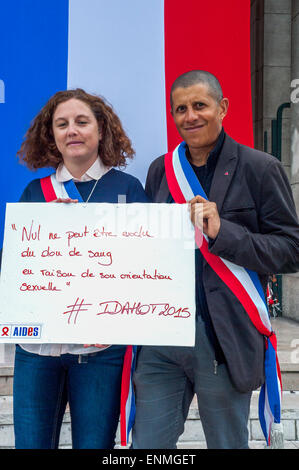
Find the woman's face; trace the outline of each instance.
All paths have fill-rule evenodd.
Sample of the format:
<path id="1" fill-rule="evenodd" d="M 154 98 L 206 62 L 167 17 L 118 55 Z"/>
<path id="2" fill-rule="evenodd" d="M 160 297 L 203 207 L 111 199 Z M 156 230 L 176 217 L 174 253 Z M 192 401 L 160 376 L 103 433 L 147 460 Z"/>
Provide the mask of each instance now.
<path id="1" fill-rule="evenodd" d="M 97 121 L 90 107 L 85 103 L 78 99 L 72 98 L 58 105 L 53 115 L 52 125 L 55 142 L 58 149 L 62 155 L 65 164 L 69 163 L 73 165 L 77 163 L 78 165 L 87 164 L 92 165 L 98 156 L 98 148 L 101 137 Z"/>

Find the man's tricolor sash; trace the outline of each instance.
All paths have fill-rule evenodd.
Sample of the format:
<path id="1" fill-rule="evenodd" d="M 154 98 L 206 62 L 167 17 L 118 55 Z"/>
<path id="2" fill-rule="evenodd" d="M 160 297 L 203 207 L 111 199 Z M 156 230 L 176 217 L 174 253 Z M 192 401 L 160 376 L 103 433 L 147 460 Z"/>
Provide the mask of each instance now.
<path id="1" fill-rule="evenodd" d="M 70 180 L 63 183 L 58 182 L 56 178 L 55 173 L 54 173 L 40 180 L 41 186 L 46 202 L 50 202 L 59 198 L 65 198 L 78 199 L 79 202 L 84 202 L 73 180 Z"/>
<path id="2" fill-rule="evenodd" d="M 265 365 L 265 383 L 262 387 L 259 398 L 259 416 L 262 429 L 268 446 L 270 444 L 271 430 L 273 423 L 280 423 L 282 387 L 280 369 L 277 354 L 277 342 L 275 333 L 272 329 L 264 293 L 257 273 L 232 263 L 209 252 L 207 237 L 195 226 L 195 240 L 202 254 L 211 267 L 241 303 L 252 322 L 259 332 L 265 336 L 266 342 Z M 198 194 L 206 199 L 208 199 L 189 162 L 186 156 L 186 142 L 181 142 L 174 151 L 165 154 L 165 168 L 167 181 L 171 195 L 176 203 L 186 203 Z"/>
<path id="3" fill-rule="evenodd" d="M 136 361 L 137 346 L 128 345 L 125 352 L 122 375 L 120 409 L 120 430 L 121 446 L 127 446 L 130 432 L 134 423 L 135 413 L 135 400 L 132 379 Z M 79 202 L 83 202 L 82 198 L 73 180 L 61 183 L 56 180 L 55 173 L 51 174 L 51 175 L 41 179 L 41 186 L 46 202 L 50 202 L 59 198 L 65 198 L 78 199 Z"/>

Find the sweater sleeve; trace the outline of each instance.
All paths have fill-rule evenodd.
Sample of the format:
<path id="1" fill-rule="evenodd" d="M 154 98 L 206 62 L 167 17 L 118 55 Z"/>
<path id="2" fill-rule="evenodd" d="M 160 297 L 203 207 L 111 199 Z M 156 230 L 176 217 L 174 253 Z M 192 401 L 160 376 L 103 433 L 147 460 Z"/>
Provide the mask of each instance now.
<path id="1" fill-rule="evenodd" d="M 40 179 L 35 179 L 30 182 L 25 188 L 19 200 L 19 202 L 45 202 L 45 199 L 42 192 L 40 181 Z"/>
<path id="2" fill-rule="evenodd" d="M 138 202 L 141 203 L 145 203 L 149 202 L 149 200 L 140 181 L 137 178 L 133 177 L 129 185 L 127 197 L 127 202 L 130 203 Z"/>
<path id="3" fill-rule="evenodd" d="M 43 196 L 39 179 L 35 179 L 28 184 L 23 191 L 20 197 L 19 202 L 45 202 L 45 200 Z M 1 269 L 3 248 L 1 248 L 0 253 L 0 271 Z"/>

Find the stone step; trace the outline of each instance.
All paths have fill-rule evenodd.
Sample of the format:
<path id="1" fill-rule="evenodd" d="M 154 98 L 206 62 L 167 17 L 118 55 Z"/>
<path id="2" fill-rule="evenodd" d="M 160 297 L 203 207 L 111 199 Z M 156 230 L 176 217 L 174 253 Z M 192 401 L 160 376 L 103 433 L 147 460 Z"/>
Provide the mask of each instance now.
<path id="1" fill-rule="evenodd" d="M 299 448 L 299 323 L 283 318 L 276 318 L 271 321 L 278 338 L 278 353 L 282 377 L 283 387 L 282 418 L 286 448 Z M 14 442 L 12 407 L 13 373 L 13 365 L 14 349 L 13 345 L 0 345 L 0 448 L 13 448 Z M 195 400 L 192 401 L 184 432 L 178 441 L 178 448 L 205 448 L 205 439 L 197 409 Z M 249 425 L 250 447 L 259 448 L 264 448 L 264 438 L 259 424 L 258 413 L 258 392 L 254 392 L 251 404 Z M 60 448 L 70 448 L 70 418 L 68 410 L 64 417 L 61 433 Z M 119 429 L 117 435 L 117 446 L 119 446 Z"/>
<path id="2" fill-rule="evenodd" d="M 11 366 L 0 366 L 0 396 L 12 395 L 13 389 L 13 367 Z"/>
<path id="3" fill-rule="evenodd" d="M 284 430 L 285 448 L 299 448 L 299 392 L 284 392 L 282 406 L 282 422 Z M 195 398 L 191 405 L 184 432 L 180 437 L 178 444 L 178 448 L 187 449 L 204 448 L 206 447 L 204 435 L 196 404 Z M 13 414 L 12 411 L 13 403 L 11 395 L 0 397 L 0 449 L 9 448 L 14 448 Z M 251 403 L 250 416 L 248 425 L 250 441 L 250 447 L 257 448 L 263 448 L 265 444 L 264 438 L 259 424 L 258 413 L 258 393 L 254 391 Z M 71 431 L 70 414 L 67 409 L 64 417 L 60 437 L 60 448 L 71 448 Z M 118 447 L 120 447 L 119 430 L 118 428 L 116 441 Z"/>
<path id="4" fill-rule="evenodd" d="M 275 318 L 271 318 L 272 329 L 276 332 L 278 343 L 278 354 L 282 377 L 283 387 L 283 391 L 299 391 L 299 323 L 283 317 L 279 317 Z M 0 344 L 0 396 L 8 395 L 12 394 L 13 371 L 14 355 L 14 344 Z"/>
<path id="5" fill-rule="evenodd" d="M 283 388 L 284 391 L 299 391 L 299 369 L 298 364 L 280 363 L 282 380 Z M 12 395 L 13 387 L 13 366 L 0 366 L 0 396 Z"/>

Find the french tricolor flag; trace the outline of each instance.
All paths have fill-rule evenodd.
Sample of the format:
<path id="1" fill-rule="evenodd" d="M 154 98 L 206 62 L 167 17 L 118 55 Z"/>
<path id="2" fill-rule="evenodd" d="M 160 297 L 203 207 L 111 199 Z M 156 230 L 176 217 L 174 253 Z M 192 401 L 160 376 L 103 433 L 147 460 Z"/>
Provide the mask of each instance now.
<path id="1" fill-rule="evenodd" d="M 131 140 L 136 151 L 136 157 L 127 169 L 144 183 L 148 167 L 152 160 L 158 156 L 174 149 L 180 140 L 170 114 L 169 96 L 171 84 L 178 75 L 192 69 L 202 69 L 214 73 L 222 83 L 224 95 L 230 100 L 229 112 L 224 123 L 225 129 L 235 140 L 253 147 L 250 56 L 250 0 L 184 0 L 125 0 L 25 0 L 13 0 L 1 4 L 0 57 L 0 80 L 1 85 L 0 108 L 0 150 L 2 166 L 1 178 L 0 215 L 4 222 L 5 203 L 17 201 L 25 185 L 34 177 L 47 176 L 51 171 L 41 170 L 34 175 L 19 165 L 15 157 L 30 122 L 40 109 L 54 93 L 60 90 L 79 87 L 91 93 L 102 95 L 112 104 Z M 132 356 L 127 358 L 128 371 L 131 371 Z M 133 396 L 127 381 L 128 397 Z M 127 424 L 131 422 L 130 414 L 127 410 Z M 13 186 L 10 178 L 13 174 L 14 180 Z"/>
<path id="2" fill-rule="evenodd" d="M 33 175 L 17 163 L 15 156 L 30 122 L 44 104 L 56 91 L 79 86 L 89 92 L 102 95 L 110 102 L 119 116 L 136 150 L 136 157 L 127 169 L 144 183 L 149 164 L 156 157 L 174 148 L 181 141 L 170 116 L 169 95 L 171 84 L 178 75 L 192 69 L 203 69 L 214 73 L 222 83 L 224 93 L 230 100 L 229 112 L 224 123 L 226 131 L 236 140 L 253 147 L 250 57 L 250 0 L 184 0 L 153 0 L 147 1 L 131 0 L 44 0 L 13 0 L 1 4 L 0 57 L 0 79 L 4 89 L 0 105 L 0 152 L 4 169 L 1 175 L 3 192 L 0 207 L 7 201 L 13 202 L 18 199 L 25 185 Z M 15 180 L 13 187 L 7 180 L 6 174 L 14 174 Z M 48 170 L 37 172 L 37 176 L 49 174 Z"/>

